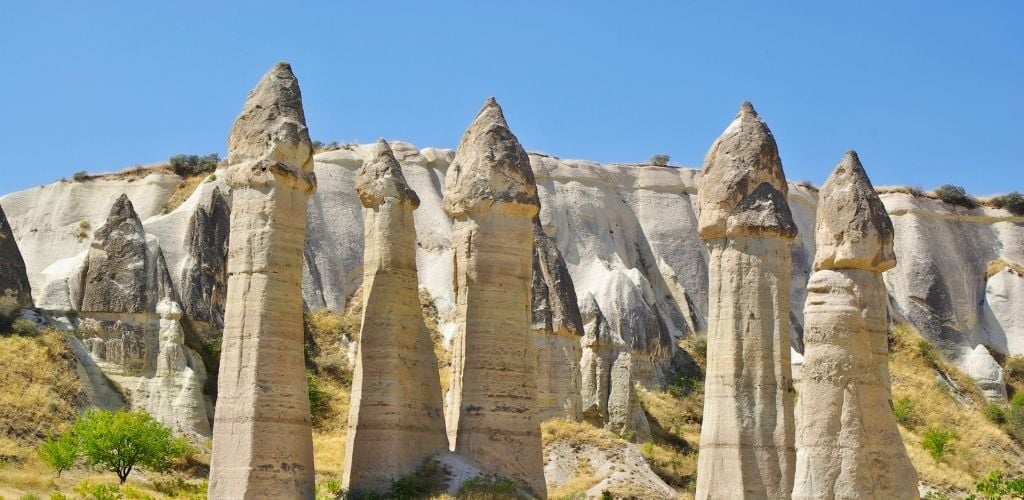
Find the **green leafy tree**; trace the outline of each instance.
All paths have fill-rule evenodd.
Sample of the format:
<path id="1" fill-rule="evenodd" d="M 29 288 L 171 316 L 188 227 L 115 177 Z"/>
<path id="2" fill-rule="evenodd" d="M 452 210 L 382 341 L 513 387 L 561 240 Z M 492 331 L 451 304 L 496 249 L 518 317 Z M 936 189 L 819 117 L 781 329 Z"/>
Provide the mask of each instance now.
<path id="1" fill-rule="evenodd" d="M 49 438 L 41 445 L 38 451 L 40 458 L 47 464 L 56 470 L 58 476 L 64 471 L 69 469 L 74 466 L 79 457 L 77 445 L 72 434 L 68 433 L 63 435 Z"/>
<path id="2" fill-rule="evenodd" d="M 80 453 L 91 465 L 114 472 L 123 484 L 133 469 L 142 468 L 158 472 L 167 471 L 176 461 L 185 457 L 191 448 L 183 439 L 174 437 L 171 430 L 146 413 L 137 411 L 118 411 L 94 410 L 88 412 L 75 423 L 71 431 Z"/>

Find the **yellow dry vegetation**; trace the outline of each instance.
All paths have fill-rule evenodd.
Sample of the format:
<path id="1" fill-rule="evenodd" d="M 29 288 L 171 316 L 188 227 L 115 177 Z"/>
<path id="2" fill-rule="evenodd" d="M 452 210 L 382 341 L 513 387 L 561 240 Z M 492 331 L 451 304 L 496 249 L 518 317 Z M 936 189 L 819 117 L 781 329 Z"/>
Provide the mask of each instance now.
<path id="1" fill-rule="evenodd" d="M 1005 269 L 1010 269 L 1011 271 L 1019 276 L 1024 276 L 1024 265 L 1002 259 L 997 259 L 989 262 L 986 269 L 986 278 L 989 278 Z"/>
<path id="2" fill-rule="evenodd" d="M 175 190 L 162 207 L 162 213 L 166 214 L 171 212 L 179 206 L 190 197 L 197 187 L 211 177 L 215 178 L 215 174 L 202 174 L 183 178 L 177 186 Z"/>
<path id="3" fill-rule="evenodd" d="M 990 471 L 999 471 L 1010 477 L 1024 477 L 1024 448 L 984 415 L 985 399 L 969 377 L 960 372 L 931 348 L 913 328 L 907 325 L 894 325 L 889 364 L 893 389 L 893 400 L 909 408 L 909 415 L 899 427 L 908 453 L 923 482 L 938 489 L 955 493 L 972 492 L 977 481 L 988 475 Z M 937 459 L 932 456 L 922 443 L 924 433 L 930 429 L 952 430 L 955 434 L 950 449 Z M 943 374 L 956 385 L 951 388 L 950 384 L 939 381 Z M 958 401 L 953 391 L 965 402 Z"/>
<path id="4" fill-rule="evenodd" d="M 330 398 L 328 416 L 322 420 L 326 422 L 314 430 L 313 438 L 314 448 L 314 458 L 318 482 L 340 477 L 343 468 L 350 400 L 350 388 L 343 385 L 332 379 L 323 379 L 321 387 L 327 392 Z"/>

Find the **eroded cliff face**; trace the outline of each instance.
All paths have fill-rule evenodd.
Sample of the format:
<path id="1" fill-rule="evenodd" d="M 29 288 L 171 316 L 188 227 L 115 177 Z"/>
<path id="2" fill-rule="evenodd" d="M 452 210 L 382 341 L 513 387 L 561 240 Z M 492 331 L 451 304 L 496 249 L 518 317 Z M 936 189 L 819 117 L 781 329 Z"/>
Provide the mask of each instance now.
<path id="1" fill-rule="evenodd" d="M 579 301 L 589 293 L 597 296 L 616 271 L 643 276 L 632 284 L 657 319 L 659 335 L 673 339 L 707 329 L 708 253 L 697 234 L 696 193 L 699 171 L 687 168 L 602 164 L 530 154 L 541 205 L 540 222 L 562 256 Z M 897 267 L 884 273 L 893 316 L 910 321 L 927 337 L 953 352 L 963 367 L 980 344 L 996 356 L 1024 354 L 1024 279 L 1019 270 L 1024 261 L 1024 218 L 987 206 L 970 210 L 882 188 L 880 197 L 893 220 Z M 231 195 L 221 170 L 201 184 L 180 206 L 165 214 L 161 210 L 182 179 L 159 171 L 132 178 L 114 176 L 82 182 L 63 181 L 1 196 L 0 200 L 24 259 L 36 306 L 51 312 L 72 310 L 66 282 L 89 248 L 95 230 L 103 224 L 112 205 L 122 193 L 131 200 L 147 235 L 154 237 L 164 257 L 174 289 L 181 299 L 185 323 L 197 323 L 195 309 L 207 309 L 213 317 L 224 312 L 217 292 L 203 285 L 189 293 L 188 276 L 202 275 L 217 284 L 215 263 L 227 254 L 206 247 L 208 241 L 221 241 L 211 234 L 195 240 L 186 237 L 201 208 L 212 219 L 223 221 L 215 192 L 229 202 Z M 370 153 L 371 144 L 318 153 L 314 159 L 319 188 L 309 201 L 302 288 L 306 306 L 340 309 L 362 282 L 363 236 L 362 208 L 354 190 L 355 173 Z M 454 332 L 452 221 L 441 209 L 442 188 L 454 151 L 392 142 L 393 151 L 422 204 L 414 216 L 419 284 L 435 300 L 443 336 L 450 340 Z M 799 233 L 792 250 L 791 342 L 799 351 L 806 285 L 815 251 L 814 231 L 817 191 L 790 183 L 787 198 Z M 644 383 L 659 382 L 665 374 L 652 369 Z M 645 351 L 645 355 L 665 366 L 666 355 Z M 200 334 L 216 338 L 219 330 L 197 328 Z"/>

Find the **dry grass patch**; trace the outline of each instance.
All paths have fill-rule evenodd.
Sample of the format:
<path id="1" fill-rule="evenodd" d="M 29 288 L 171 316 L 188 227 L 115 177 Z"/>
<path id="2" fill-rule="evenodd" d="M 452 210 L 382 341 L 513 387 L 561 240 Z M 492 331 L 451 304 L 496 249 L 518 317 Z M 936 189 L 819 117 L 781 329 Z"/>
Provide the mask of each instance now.
<path id="1" fill-rule="evenodd" d="M 0 435 L 8 441 L 7 448 L 13 442 L 32 447 L 50 434 L 58 434 L 64 432 L 78 415 L 79 406 L 84 402 L 80 384 L 74 370 L 74 358 L 62 333 L 50 330 L 42 332 L 36 337 L 10 337 L 0 338 L 0 387 L 6 388 L 0 395 Z"/>
<path id="2" fill-rule="evenodd" d="M 185 177 L 177 186 L 175 190 L 162 207 L 161 213 L 166 214 L 171 212 L 178 207 L 191 196 L 198 186 L 207 180 L 207 178 L 214 174 Z"/>
<path id="3" fill-rule="evenodd" d="M 989 262 L 986 269 L 986 278 L 989 278 L 1005 269 L 1010 269 L 1011 271 L 1019 276 L 1024 276 L 1024 267 L 1020 264 L 1004 260 L 1005 259 L 997 259 Z"/>
<path id="4" fill-rule="evenodd" d="M 605 451 L 611 451 L 622 447 L 626 442 L 611 432 L 586 423 L 569 421 L 558 418 L 545 421 L 541 424 L 543 445 L 546 446 L 558 440 L 563 440 L 575 449 L 585 446 L 592 446 Z"/>
<path id="5" fill-rule="evenodd" d="M 897 402 L 898 412 L 906 412 L 910 418 L 901 418 L 900 430 L 908 453 L 923 482 L 945 491 L 964 492 L 973 491 L 976 482 L 988 475 L 990 471 L 999 471 L 1010 476 L 1024 476 L 1024 448 L 983 415 L 985 400 L 969 378 L 957 370 L 937 352 L 924 347 L 926 343 L 914 329 L 906 325 L 895 325 L 893 335 L 889 366 L 892 377 L 893 400 Z M 926 436 L 947 430 L 952 431 L 955 436 L 947 445 L 947 449 L 937 458 L 932 455 L 935 449 L 924 444 Z M 951 394 L 950 386 L 938 380 L 944 375 L 955 383 L 961 399 L 966 399 L 966 405 Z"/>

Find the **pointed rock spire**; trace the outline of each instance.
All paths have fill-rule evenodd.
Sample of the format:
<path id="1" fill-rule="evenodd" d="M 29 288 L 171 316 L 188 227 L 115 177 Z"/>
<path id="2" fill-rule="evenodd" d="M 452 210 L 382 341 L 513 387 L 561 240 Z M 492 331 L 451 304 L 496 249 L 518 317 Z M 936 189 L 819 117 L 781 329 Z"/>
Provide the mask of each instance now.
<path id="1" fill-rule="evenodd" d="M 26 266 L 4 211 L 0 207 L 0 312 L 10 313 L 20 309 L 33 307 L 30 284 L 27 275 Z"/>
<path id="2" fill-rule="evenodd" d="M 127 194 L 122 194 L 111 207 L 107 220 L 95 233 L 88 255 L 81 295 L 80 310 L 90 312 L 142 312 L 147 310 L 147 248 L 144 228 Z"/>
<path id="3" fill-rule="evenodd" d="M 445 185 L 444 209 L 450 216 L 460 216 L 480 208 L 498 204 L 521 206 L 532 217 L 538 209 L 539 203 L 534 176 L 527 154 L 507 125 L 501 109 L 494 97 L 488 99 L 472 123 L 463 135 L 447 175 Z"/>
<path id="4" fill-rule="evenodd" d="M 390 146 L 384 139 L 380 139 L 373 148 L 370 160 L 364 162 L 356 174 L 356 190 L 364 207 L 373 208 L 378 206 L 388 197 L 396 198 L 400 201 L 410 203 L 413 209 L 418 208 L 420 201 L 417 194 L 409 186 L 403 174 L 401 166 L 395 157 Z"/>
<path id="5" fill-rule="evenodd" d="M 886 209 L 873 187 L 855 151 L 847 152 L 819 192 L 819 204 L 817 209 L 815 238 L 817 247 L 813 269 L 844 269 L 851 268 L 871 270 L 882 272 L 894 267 L 896 263 L 893 248 L 893 226 Z"/>
<path id="6" fill-rule="evenodd" d="M 228 171 L 228 183 L 234 185 L 268 185 L 274 182 L 284 183 L 290 187 L 296 186 L 310 194 L 315 188 L 315 178 L 312 174 L 313 168 L 312 147 L 303 111 L 299 86 L 289 64 L 280 62 L 265 74 L 257 85 L 249 94 L 241 113 L 233 125 L 228 142 L 228 164 L 237 166 Z"/>
<path id="7" fill-rule="evenodd" d="M 706 240 L 725 237 L 727 219 L 739 203 L 763 183 L 769 183 L 785 198 L 787 191 L 785 176 L 775 140 L 770 130 L 749 102 L 743 102 L 736 117 L 711 147 L 705 158 L 698 189 L 698 203 L 699 211 L 698 230 L 700 237 Z"/>

